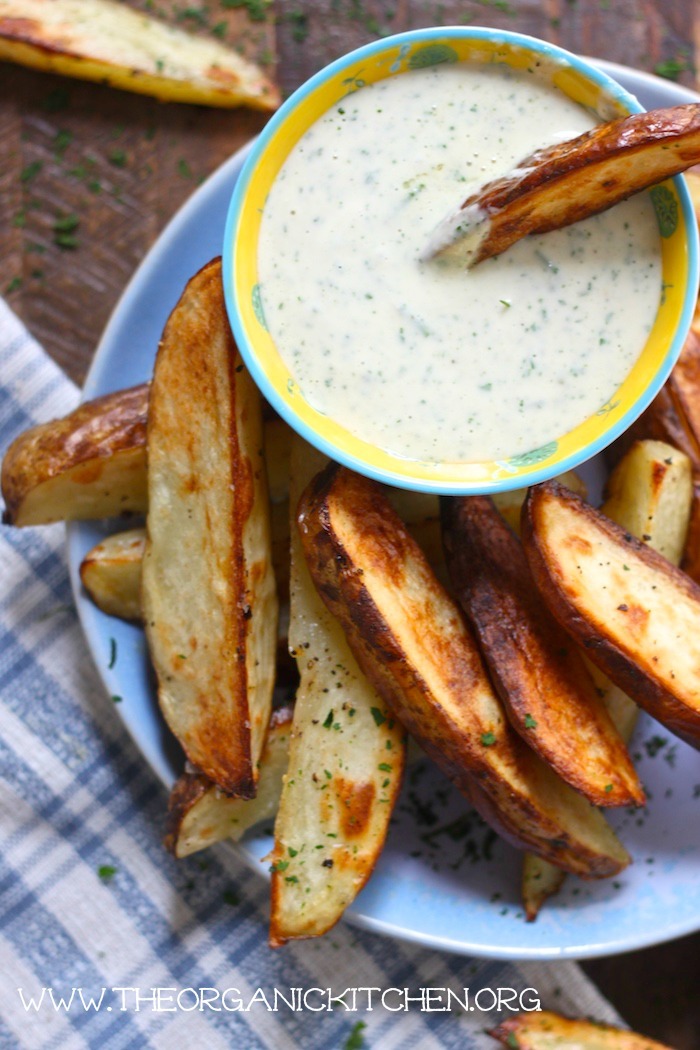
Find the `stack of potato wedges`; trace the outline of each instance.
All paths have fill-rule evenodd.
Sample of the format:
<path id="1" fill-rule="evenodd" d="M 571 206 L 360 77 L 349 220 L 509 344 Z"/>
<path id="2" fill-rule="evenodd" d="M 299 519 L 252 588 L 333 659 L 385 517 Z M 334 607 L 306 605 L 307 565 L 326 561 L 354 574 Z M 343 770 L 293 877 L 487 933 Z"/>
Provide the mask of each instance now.
<path id="1" fill-rule="evenodd" d="M 17 437 L 1 464 L 6 524 L 19 526 L 138 513 L 146 519 L 106 538 L 86 556 L 80 570 L 84 587 L 106 613 L 144 623 L 161 712 L 184 752 L 183 772 L 171 792 L 165 844 L 178 857 L 240 835 L 263 819 L 276 818 L 271 870 L 271 944 L 321 934 L 335 924 L 366 882 L 381 852 L 401 786 L 409 735 L 498 833 L 525 853 L 522 893 L 530 920 L 568 874 L 604 879 L 621 871 L 631 859 L 605 818 L 605 809 L 644 805 L 644 790 L 626 747 L 640 706 L 696 748 L 700 743 L 700 458 L 700 329 L 694 330 L 671 381 L 616 454 L 601 511 L 591 506 L 577 474 L 497 497 L 435 497 L 389 490 L 328 460 L 266 410 L 233 342 L 224 305 L 219 260 L 193 276 L 165 327 L 150 384 L 107 395 Z M 275 685 L 284 685 L 285 704 L 273 704 Z"/>

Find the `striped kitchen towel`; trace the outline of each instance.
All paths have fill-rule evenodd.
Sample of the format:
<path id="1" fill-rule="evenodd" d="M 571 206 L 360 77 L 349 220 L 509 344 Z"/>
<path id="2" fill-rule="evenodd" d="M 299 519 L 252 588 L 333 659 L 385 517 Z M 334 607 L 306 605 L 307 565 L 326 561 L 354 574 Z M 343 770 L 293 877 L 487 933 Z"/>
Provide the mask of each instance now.
<path id="1" fill-rule="evenodd" d="M 326 1048 L 488 1048 L 496 1045 L 484 1031 L 496 1018 L 452 1008 L 398 1010 L 400 990 L 484 988 L 532 989 L 523 1001 L 613 1021 L 617 1015 L 573 963 L 519 965 L 461 958 L 352 928 L 344 922 L 319 942 L 302 942 L 273 953 L 266 945 L 267 902 L 265 878 L 253 876 L 230 847 L 222 846 L 180 863 L 164 852 L 161 842 L 166 793 L 125 731 L 93 667 L 73 607 L 64 549 L 64 527 L 1 530 L 0 763 L 3 790 L 0 802 L 0 1046 L 50 1050 L 141 1048 Z M 27 426 L 65 413 L 77 402 L 78 393 L 0 300 L 0 450 Z M 377 990 L 398 989 L 383 1008 Z"/>

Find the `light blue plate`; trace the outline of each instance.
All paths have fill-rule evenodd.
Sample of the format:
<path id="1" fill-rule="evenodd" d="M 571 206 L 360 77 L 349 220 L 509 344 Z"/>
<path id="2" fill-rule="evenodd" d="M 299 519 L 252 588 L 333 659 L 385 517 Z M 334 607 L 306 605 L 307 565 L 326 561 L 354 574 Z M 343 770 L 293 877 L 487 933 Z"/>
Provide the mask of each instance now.
<path id="1" fill-rule="evenodd" d="M 535 923 L 525 923 L 519 900 L 520 855 L 499 840 L 468 810 L 462 798 L 430 767 L 409 770 L 397 817 L 378 867 L 347 917 L 356 924 L 432 947 L 468 954 L 501 958 L 583 958 L 640 948 L 700 929 L 700 754 L 678 741 L 646 715 L 642 717 L 632 747 L 650 799 L 647 810 L 614 814 L 612 821 L 635 862 L 619 879 L 589 884 L 570 877 L 560 895 L 548 903 Z M 230 159 L 194 195 L 171 222 L 132 279 L 103 336 L 85 385 L 87 398 L 149 379 L 161 331 L 188 278 L 220 250 L 229 199 L 245 158 L 245 150 Z M 68 547 L 74 593 L 86 637 L 109 694 L 123 697 L 116 709 L 146 759 L 167 786 L 182 770 L 182 757 L 160 718 L 150 682 L 143 633 L 136 627 L 105 616 L 94 607 L 81 589 L 78 570 L 83 554 L 109 531 L 106 525 L 80 523 L 68 527 Z M 698 96 L 671 83 L 618 66 L 599 63 L 648 108 L 699 100 Z M 262 830 L 237 847 L 261 875 L 267 869 L 259 862 L 272 843 Z M 596 462 L 588 465 L 593 486 L 601 480 Z M 114 639 L 117 657 L 110 669 Z"/>

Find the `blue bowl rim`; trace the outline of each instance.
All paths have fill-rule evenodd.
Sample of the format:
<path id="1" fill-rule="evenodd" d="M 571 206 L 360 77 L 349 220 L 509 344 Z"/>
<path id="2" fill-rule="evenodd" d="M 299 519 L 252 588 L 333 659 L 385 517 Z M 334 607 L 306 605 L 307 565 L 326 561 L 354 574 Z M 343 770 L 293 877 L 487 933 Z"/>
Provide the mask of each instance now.
<path id="1" fill-rule="evenodd" d="M 280 395 L 262 367 L 238 313 L 234 291 L 233 259 L 237 225 L 251 178 L 272 137 L 291 111 L 329 77 L 388 48 L 452 37 L 500 42 L 531 49 L 584 75 L 632 113 L 645 111 L 637 99 L 609 75 L 581 57 L 559 46 L 522 33 L 485 27 L 444 26 L 417 29 L 379 39 L 345 54 L 320 70 L 296 89 L 275 113 L 257 138 L 247 158 L 233 192 L 226 219 L 223 242 L 222 271 L 225 303 L 233 334 L 244 362 L 259 390 L 274 409 L 304 439 L 337 462 L 379 482 L 410 490 L 449 495 L 488 494 L 516 489 L 539 483 L 575 468 L 602 451 L 627 430 L 655 398 L 668 378 L 685 342 L 697 302 L 700 260 L 698 226 L 689 192 L 681 175 L 672 179 L 676 188 L 687 233 L 688 283 L 680 319 L 673 339 L 652 381 L 619 421 L 578 451 L 550 466 L 533 465 L 527 472 L 483 482 L 449 482 L 414 478 L 378 468 L 338 448 L 301 419 Z"/>

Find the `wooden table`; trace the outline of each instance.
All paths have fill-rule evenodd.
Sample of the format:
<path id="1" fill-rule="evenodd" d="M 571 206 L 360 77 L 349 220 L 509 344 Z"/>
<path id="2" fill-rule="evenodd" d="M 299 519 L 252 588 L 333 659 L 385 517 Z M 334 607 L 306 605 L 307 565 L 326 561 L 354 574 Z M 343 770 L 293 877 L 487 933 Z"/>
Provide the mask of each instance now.
<path id="1" fill-rule="evenodd" d="M 264 125 L 264 117 L 246 111 L 227 112 L 163 105 L 137 97 L 0 64 L 0 290 L 55 359 L 80 383 L 101 331 L 125 283 L 164 224 L 204 177 Z M 575 51 L 669 76 L 693 88 L 700 49 L 700 12 L 690 0 L 446 0 L 276 0 L 278 80 L 286 93 L 331 59 L 378 36 L 420 26 L 442 24 L 487 25 L 530 33 Z M 700 1043 L 700 934 L 656 948 L 583 965 L 633 1027 L 680 1050 L 696 1050 Z M 247 20 L 245 13 L 215 0 L 192 8 L 161 0 L 157 9 L 194 32 L 206 33 L 223 23 L 229 41 Z M 246 46 L 269 63 L 274 61 L 274 30 L 270 20 L 246 25 Z M 60 237 L 61 227 L 70 229 L 68 239 Z"/>

